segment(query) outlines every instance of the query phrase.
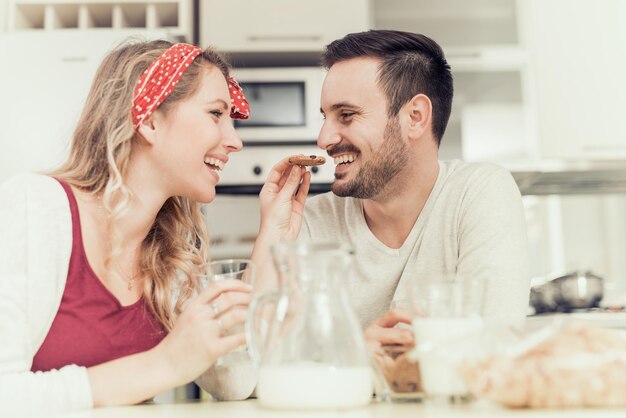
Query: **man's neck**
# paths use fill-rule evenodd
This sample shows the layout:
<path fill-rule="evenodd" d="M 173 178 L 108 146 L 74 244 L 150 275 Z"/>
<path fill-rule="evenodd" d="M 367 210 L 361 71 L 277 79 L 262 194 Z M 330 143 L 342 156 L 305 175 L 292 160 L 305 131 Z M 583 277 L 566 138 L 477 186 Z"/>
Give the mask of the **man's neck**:
<path fill-rule="evenodd" d="M 387 191 L 393 188 L 393 192 L 384 193 L 384 197 L 380 196 L 374 199 L 363 199 L 364 217 L 369 228 L 379 241 L 391 248 L 400 248 L 410 233 L 425 205 L 436 182 L 439 172 L 438 160 L 435 159 L 426 163 L 419 164 L 399 178 L 395 187 L 390 186 Z"/>

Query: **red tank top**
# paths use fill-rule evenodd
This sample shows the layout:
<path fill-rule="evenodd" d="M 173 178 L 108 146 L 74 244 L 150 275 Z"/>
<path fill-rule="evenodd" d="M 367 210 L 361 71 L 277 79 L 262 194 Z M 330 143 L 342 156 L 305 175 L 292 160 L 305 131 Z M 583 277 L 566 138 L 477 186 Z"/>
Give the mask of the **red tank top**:
<path fill-rule="evenodd" d="M 74 194 L 68 184 L 59 180 L 69 199 L 72 220 L 73 242 L 67 280 L 59 309 L 46 337 L 33 360 L 31 371 L 46 371 L 72 364 L 89 367 L 118 358 L 150 349 L 162 340 L 167 332 L 150 312 L 143 297 L 130 306 L 122 306 L 115 296 L 102 284 L 88 263 L 83 244 L 78 207 Z"/>

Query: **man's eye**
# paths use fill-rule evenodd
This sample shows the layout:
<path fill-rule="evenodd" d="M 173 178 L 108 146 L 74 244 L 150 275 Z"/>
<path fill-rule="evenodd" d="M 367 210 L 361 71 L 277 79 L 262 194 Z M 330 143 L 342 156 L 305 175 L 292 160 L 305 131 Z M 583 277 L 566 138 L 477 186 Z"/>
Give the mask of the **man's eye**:
<path fill-rule="evenodd" d="M 352 112 L 343 112 L 340 114 L 340 118 L 345 120 L 350 118 L 356 113 Z"/>

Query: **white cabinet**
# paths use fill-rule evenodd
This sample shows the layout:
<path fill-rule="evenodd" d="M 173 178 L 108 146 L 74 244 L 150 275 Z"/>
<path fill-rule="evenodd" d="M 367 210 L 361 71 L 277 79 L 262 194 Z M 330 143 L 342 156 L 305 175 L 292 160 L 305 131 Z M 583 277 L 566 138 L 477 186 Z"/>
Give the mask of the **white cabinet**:
<path fill-rule="evenodd" d="M 326 44 L 349 33 L 365 30 L 370 27 L 370 11 L 369 0 L 344 0 L 340 1 L 330 0 L 245 0 L 240 7 L 234 7 L 232 2 L 220 0 L 200 0 L 200 45 L 204 47 L 213 45 L 224 51 L 233 52 L 266 52 L 321 51 Z"/>
<path fill-rule="evenodd" d="M 440 148 L 440 159 L 463 158 L 469 161 L 493 161 L 512 164 L 534 158 L 537 153 L 536 142 L 529 127 L 532 113 L 528 96 L 528 61 L 522 23 L 523 19 L 517 0 L 374 0 L 374 26 L 379 29 L 393 29 L 424 33 L 441 45 L 453 72 L 455 89 L 451 118 Z"/>
<path fill-rule="evenodd" d="M 626 0 L 446 0 L 374 0 L 375 27 L 414 31 L 426 34 L 442 45 L 455 76 L 455 95 L 450 123 L 441 148 L 442 158 L 461 157 L 469 161 L 494 161 L 514 170 L 527 167 L 544 160 L 622 160 L 626 159 L 626 61 Z"/>
<path fill-rule="evenodd" d="M 182 37 L 190 41 L 192 37 L 192 19 L 191 0 L 91 0 L 87 2 L 80 0 L 9 0 L 8 7 L 8 27 L 9 31 L 54 30 L 87 30 L 91 29 L 106 30 L 134 30 L 138 36 L 146 31 L 155 30 L 167 30 L 171 37 Z"/>
<path fill-rule="evenodd" d="M 532 0 L 530 4 L 530 43 L 536 87 L 538 124 L 543 156 L 548 158 L 581 159 L 626 159 L 626 2 L 622 0 Z"/>

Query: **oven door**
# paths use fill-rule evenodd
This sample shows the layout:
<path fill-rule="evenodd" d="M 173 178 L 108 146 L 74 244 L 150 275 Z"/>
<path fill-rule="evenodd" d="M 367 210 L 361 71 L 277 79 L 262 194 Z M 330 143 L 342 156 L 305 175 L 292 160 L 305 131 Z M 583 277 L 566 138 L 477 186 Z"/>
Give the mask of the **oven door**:
<path fill-rule="evenodd" d="M 233 74 L 242 87 L 251 109 L 251 117 L 246 120 L 235 120 L 235 127 L 244 143 L 269 144 L 281 143 L 306 142 L 312 144 L 316 141 L 323 121 L 319 110 L 321 89 L 324 72 L 321 68 L 303 67 L 295 68 L 254 68 L 234 70 Z"/>

